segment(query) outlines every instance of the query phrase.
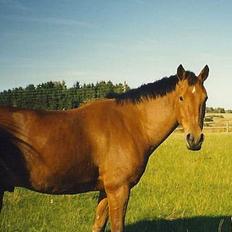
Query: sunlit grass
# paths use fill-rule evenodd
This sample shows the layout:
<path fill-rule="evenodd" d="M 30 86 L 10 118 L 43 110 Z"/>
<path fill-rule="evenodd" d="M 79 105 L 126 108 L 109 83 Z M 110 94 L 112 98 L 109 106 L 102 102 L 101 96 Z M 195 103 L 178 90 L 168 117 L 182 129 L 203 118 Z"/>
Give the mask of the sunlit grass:
<path fill-rule="evenodd" d="M 174 231 L 178 232 L 187 231 L 196 231 L 194 232 L 206 231 L 213 232 L 218 230 L 220 222 L 222 222 L 222 231 L 229 231 L 230 227 L 230 221 L 228 216 L 232 215 L 232 134 L 221 133 L 219 134 L 207 134 L 205 142 L 201 151 L 197 152 L 188 151 L 185 146 L 185 142 L 182 134 L 176 133 L 163 143 L 151 157 L 148 164 L 147 169 L 139 184 L 133 189 L 128 207 L 126 222 L 127 226 L 125 231 Z M 4 200 L 4 206 L 0 219 L 0 231 L 91 231 L 91 230 L 97 198 L 97 193 L 91 193 L 72 196 L 58 196 L 44 195 L 21 189 L 16 189 L 15 193 L 6 193 Z"/>

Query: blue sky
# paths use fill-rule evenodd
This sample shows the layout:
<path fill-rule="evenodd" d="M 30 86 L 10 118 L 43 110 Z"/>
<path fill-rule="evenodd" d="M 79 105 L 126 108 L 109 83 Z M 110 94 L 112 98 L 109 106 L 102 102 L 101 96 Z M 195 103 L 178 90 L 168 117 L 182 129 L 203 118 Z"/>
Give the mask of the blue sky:
<path fill-rule="evenodd" d="M 177 66 L 182 63 L 184 67 L 197 73 L 208 63 L 210 70 L 210 76 L 205 84 L 209 97 L 208 106 L 220 106 L 232 109 L 232 25 L 232 0 L 206 0 L 202 1 L 196 0 L 163 1 L 147 0 L 86 0 L 82 1 L 76 0 L 0 0 L 0 90 L 44 82 L 52 80 L 65 80 L 68 86 L 72 86 L 77 81 L 83 83 L 96 82 L 102 80 L 111 80 L 115 83 L 126 81 L 132 88 L 176 73 Z"/>

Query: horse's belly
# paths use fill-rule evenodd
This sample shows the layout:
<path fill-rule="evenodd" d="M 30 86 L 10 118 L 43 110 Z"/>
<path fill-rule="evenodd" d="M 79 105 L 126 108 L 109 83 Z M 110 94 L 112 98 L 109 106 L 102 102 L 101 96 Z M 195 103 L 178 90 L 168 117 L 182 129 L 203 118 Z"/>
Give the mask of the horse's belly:
<path fill-rule="evenodd" d="M 98 174 L 96 170 L 92 168 L 87 170 L 79 171 L 77 167 L 75 170 L 56 171 L 54 172 L 50 170 L 37 170 L 31 173 L 31 189 L 35 191 L 53 194 L 72 194 L 90 191 L 98 190 L 101 183 L 98 178 Z"/>

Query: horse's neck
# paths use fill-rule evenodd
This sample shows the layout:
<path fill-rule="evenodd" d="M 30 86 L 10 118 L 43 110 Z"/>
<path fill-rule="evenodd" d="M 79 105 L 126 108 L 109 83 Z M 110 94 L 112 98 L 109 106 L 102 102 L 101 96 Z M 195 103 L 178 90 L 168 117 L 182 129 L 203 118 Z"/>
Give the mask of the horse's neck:
<path fill-rule="evenodd" d="M 143 124 L 143 128 L 144 132 L 146 135 L 150 146 L 156 147 L 166 139 L 178 125 L 176 117 L 175 109 L 175 105 L 172 94 L 168 94 L 165 96 L 154 99 L 144 100 L 144 102 L 139 106 L 142 119 L 141 121 Z"/>

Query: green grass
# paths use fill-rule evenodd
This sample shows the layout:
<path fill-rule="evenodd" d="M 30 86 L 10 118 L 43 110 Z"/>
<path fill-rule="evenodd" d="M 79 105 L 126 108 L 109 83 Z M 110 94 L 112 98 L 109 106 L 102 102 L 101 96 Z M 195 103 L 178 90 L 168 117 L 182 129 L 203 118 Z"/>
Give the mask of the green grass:
<path fill-rule="evenodd" d="M 168 140 L 163 143 L 151 157 L 148 164 L 147 169 L 140 182 L 132 191 L 127 213 L 126 222 L 126 231 L 131 232 L 151 232 L 155 231 L 166 232 L 172 231 L 177 232 L 218 232 L 221 224 L 221 231 L 232 231 L 230 216 L 232 213 L 232 134 L 207 134 L 205 142 L 201 151 L 197 152 L 188 151 L 185 146 L 185 142 L 182 134 L 174 133 Z M 0 231 L 78 231 L 83 232 L 91 230 L 97 198 L 97 193 L 90 193 L 73 196 L 58 196 L 44 195 L 21 189 L 16 189 L 15 193 L 5 193 L 4 205 L 0 219 Z"/>

